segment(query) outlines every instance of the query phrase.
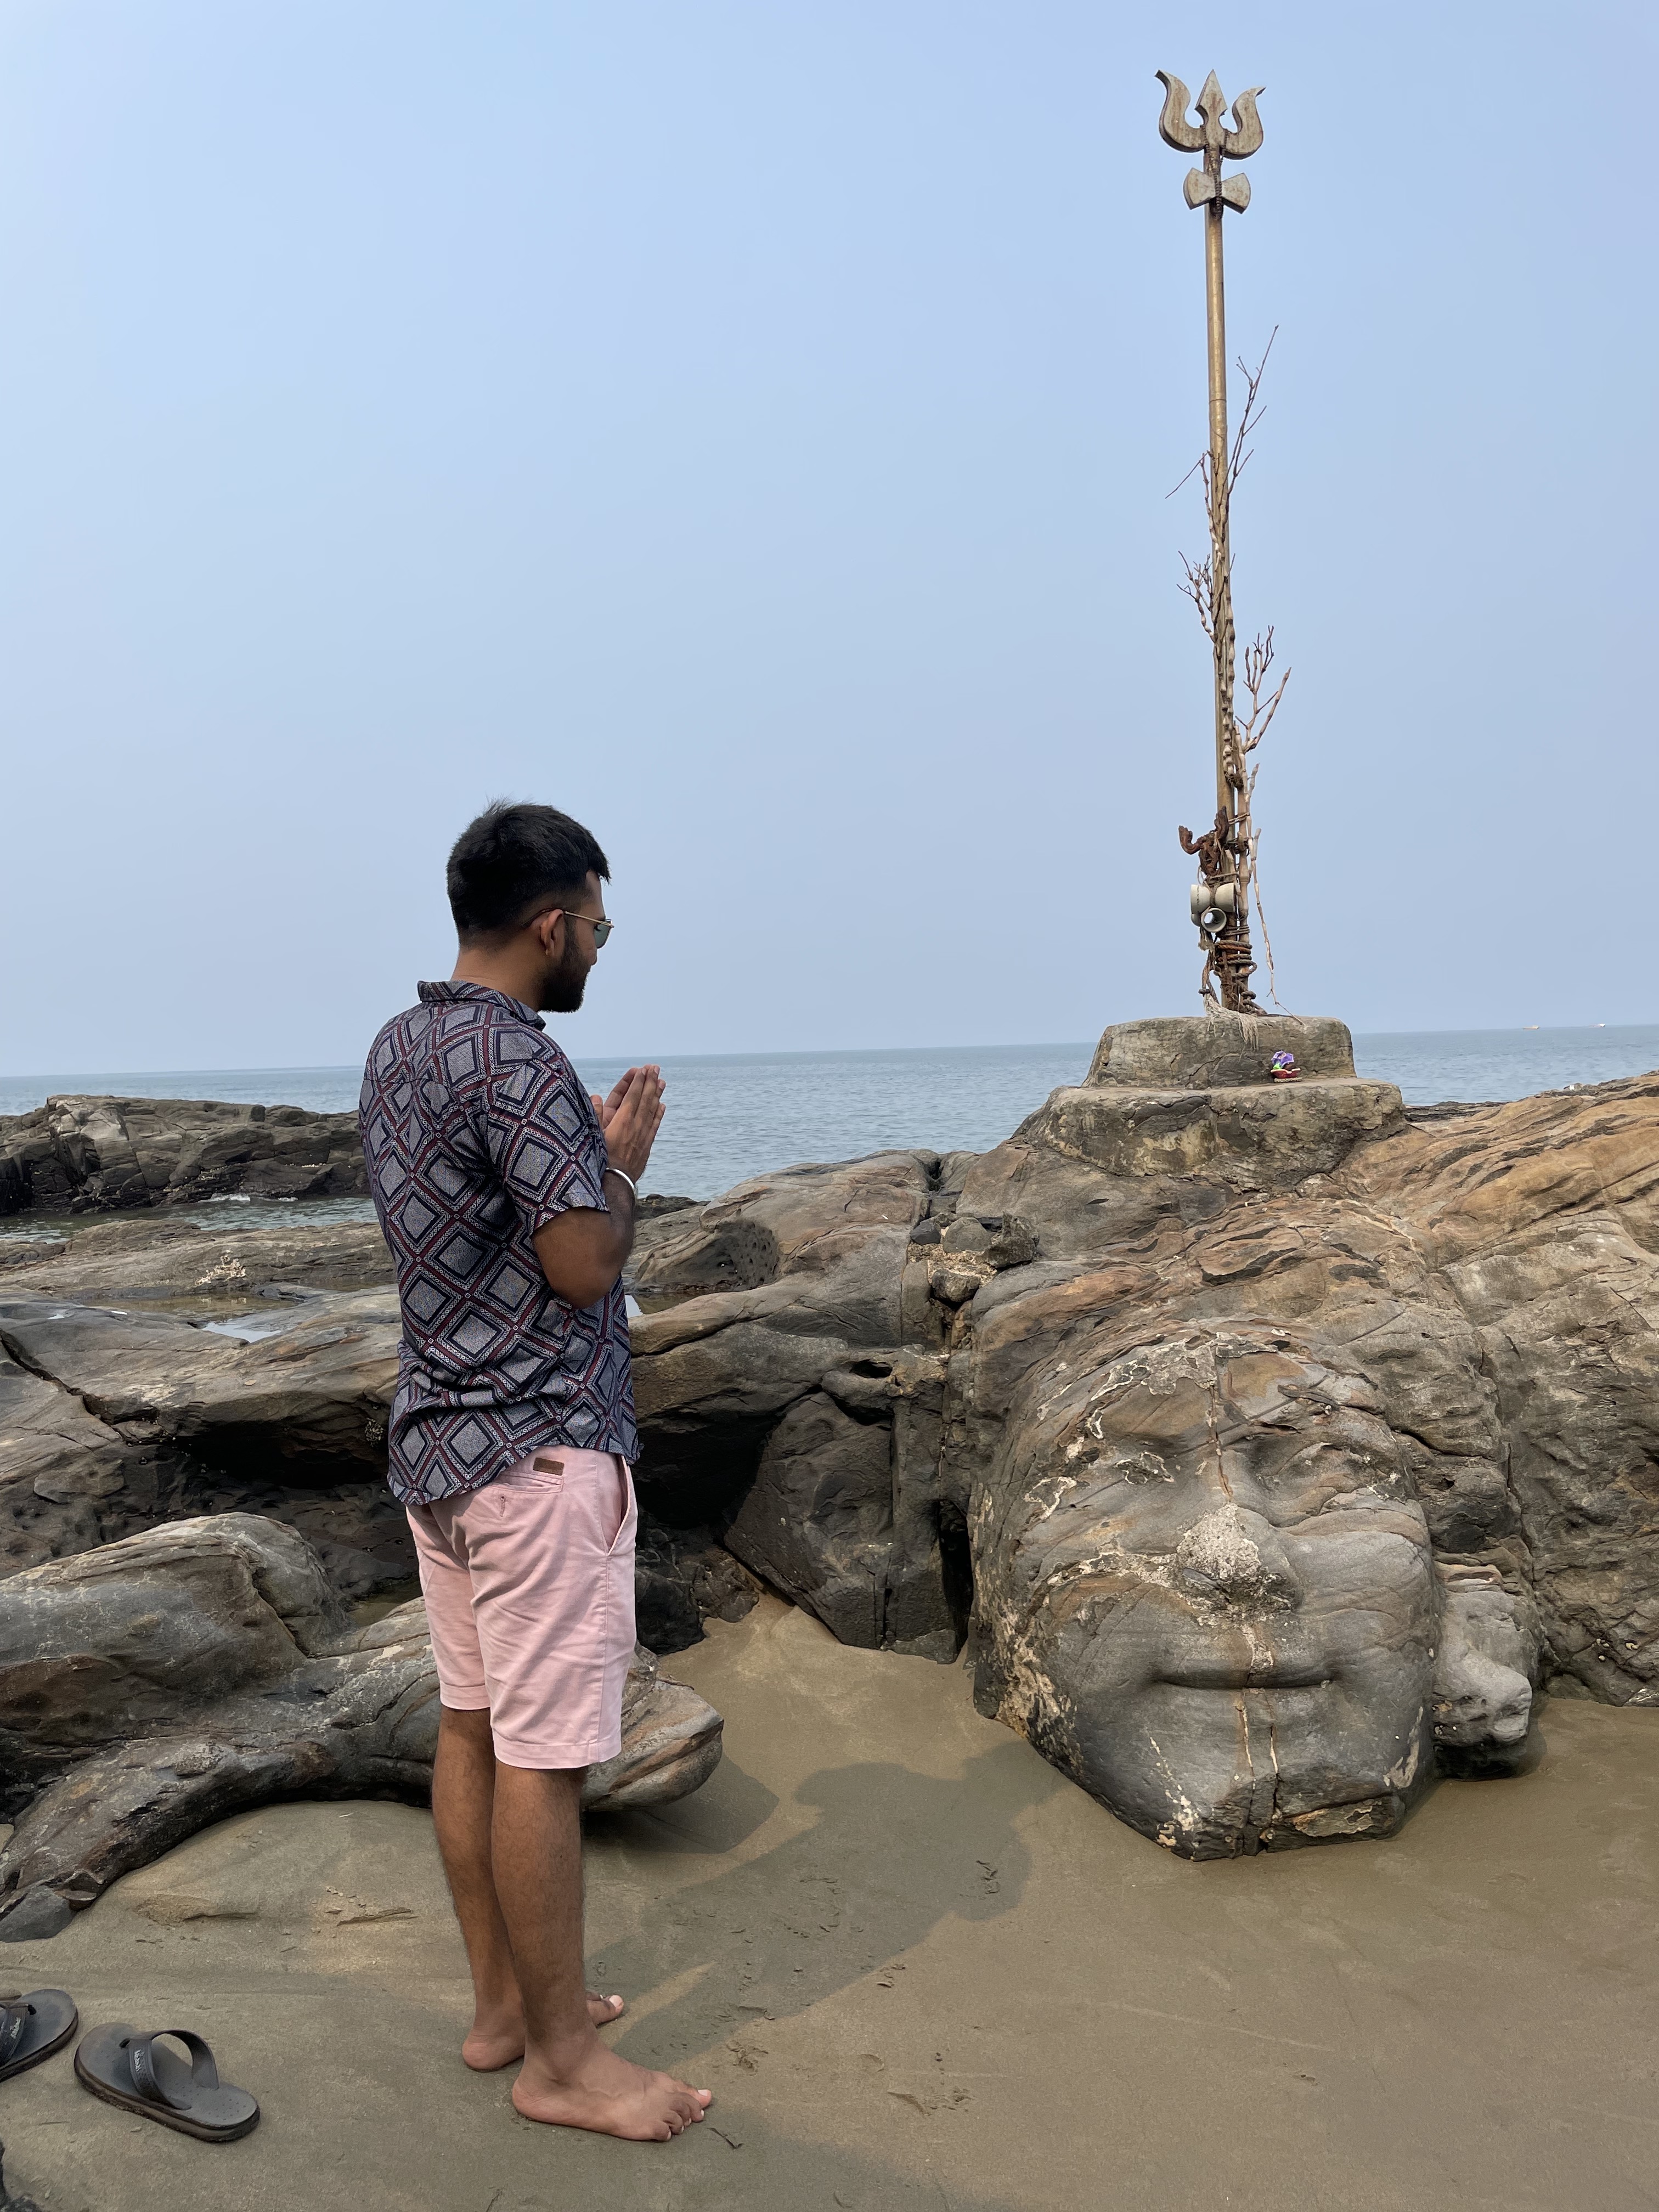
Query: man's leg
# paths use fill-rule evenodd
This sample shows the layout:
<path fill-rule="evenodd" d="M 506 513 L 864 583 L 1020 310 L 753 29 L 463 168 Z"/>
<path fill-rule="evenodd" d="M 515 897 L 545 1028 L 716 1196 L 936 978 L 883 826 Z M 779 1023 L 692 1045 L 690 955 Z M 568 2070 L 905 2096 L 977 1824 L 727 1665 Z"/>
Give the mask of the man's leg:
<path fill-rule="evenodd" d="M 465 2063 L 477 2070 L 497 2070 L 523 2057 L 526 2046 L 525 2014 L 507 1933 L 493 1880 L 491 1833 L 496 1771 L 488 1711 L 460 1711 L 442 1707 L 433 1783 L 433 1819 L 455 1911 L 463 1935 L 475 1990 L 475 2016 L 461 2051 Z M 623 2008 L 622 1997 L 584 1994 L 588 2018 L 597 2026 L 616 2019 Z"/>
<path fill-rule="evenodd" d="M 506 1928 L 491 1873 L 490 1839 L 495 1769 L 488 1711 L 441 1709 L 433 1784 L 433 1820 L 456 1914 L 462 1932 L 475 1990 L 475 2020 L 461 2049 L 466 2064 L 480 2070 L 494 2070 L 517 2060 L 524 2050 L 524 2014 Z"/>
<path fill-rule="evenodd" d="M 526 2027 L 525 2063 L 512 2091 L 515 2107 L 527 2118 L 637 2139 L 666 2140 L 703 2116 L 710 2094 L 626 2061 L 599 2041 L 585 1999 L 580 1798 L 584 1770 L 534 1770 L 497 1762 L 495 1777 L 492 1862 L 495 1890 L 508 1935 Z"/>

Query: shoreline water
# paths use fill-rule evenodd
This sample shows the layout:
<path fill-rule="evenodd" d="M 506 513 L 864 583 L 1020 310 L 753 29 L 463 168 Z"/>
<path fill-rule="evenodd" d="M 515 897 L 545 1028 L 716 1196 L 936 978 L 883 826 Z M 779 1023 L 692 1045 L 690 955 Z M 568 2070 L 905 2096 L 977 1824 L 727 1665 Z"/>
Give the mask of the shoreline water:
<path fill-rule="evenodd" d="M 1081 1081 L 1094 1047 L 1092 1040 L 1048 1045 L 664 1056 L 671 1109 L 645 1188 L 706 1199 L 744 1179 L 797 1162 L 838 1160 L 893 1146 L 981 1152 L 1003 1139 L 1058 1086 Z M 1398 1083 L 1407 1104 L 1491 1101 L 1632 1076 L 1659 1066 L 1659 1024 L 1591 1028 L 1387 1033 L 1355 1036 L 1356 1066 L 1362 1074 Z M 55 1093 L 206 1098 L 342 1112 L 356 1107 L 360 1070 L 351 1066 L 118 1072 L 0 1078 L 0 1115 L 28 1112 Z M 592 1088 L 604 1091 L 627 1064 L 623 1059 L 577 1054 L 578 1071 Z"/>

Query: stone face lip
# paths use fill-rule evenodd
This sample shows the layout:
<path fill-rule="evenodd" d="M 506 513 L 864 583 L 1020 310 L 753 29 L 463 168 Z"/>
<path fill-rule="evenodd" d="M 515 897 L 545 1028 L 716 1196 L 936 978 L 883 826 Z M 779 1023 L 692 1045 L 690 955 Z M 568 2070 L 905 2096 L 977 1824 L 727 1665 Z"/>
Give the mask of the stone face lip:
<path fill-rule="evenodd" d="M 33 1209 L 82 1212 L 201 1200 L 234 1193 L 273 1199 L 366 1194 L 368 1188 L 356 1114 L 320 1115 L 295 1106 L 61 1095 L 23 1116 L 0 1116 L 0 1216 Z"/>
<path fill-rule="evenodd" d="M 0 1856 L 0 1938 L 14 1911 L 33 1936 L 55 1932 L 46 1923 L 93 1902 L 108 1883 L 211 1821 L 278 1796 L 392 1796 L 428 1800 L 440 1698 L 423 1607 L 417 1601 L 355 1629 L 311 1547 L 292 1528 L 249 1515 L 227 1514 L 173 1524 L 9 1577 L 0 1612 L 0 1735 L 14 1833 Z M 583 1803 L 599 1810 L 653 1805 L 686 1795 L 708 1778 L 720 1757 L 720 1717 L 693 1692 L 661 1676 L 650 1653 L 638 1653 L 624 1692 L 622 1753 L 587 1775 Z"/>
<path fill-rule="evenodd" d="M 1091 1085 L 1121 1085 L 1146 1090 L 1207 1090 L 1271 1082 L 1270 1061 L 1275 1052 L 1291 1051 L 1305 1078 L 1351 1078 L 1355 1074 L 1350 1032 L 1343 1022 L 1329 1018 L 1269 1015 L 1247 1017 L 1223 1014 L 1206 1018 L 1154 1018 L 1114 1024 L 1103 1031 L 1085 1082 Z"/>

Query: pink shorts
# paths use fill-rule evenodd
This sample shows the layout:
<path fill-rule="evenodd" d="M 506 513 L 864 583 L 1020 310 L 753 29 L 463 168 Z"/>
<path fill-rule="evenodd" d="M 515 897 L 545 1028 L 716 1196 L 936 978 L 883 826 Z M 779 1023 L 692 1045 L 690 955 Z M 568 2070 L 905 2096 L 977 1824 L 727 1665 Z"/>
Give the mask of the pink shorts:
<path fill-rule="evenodd" d="M 443 1705 L 459 1711 L 489 1711 L 495 1756 L 505 1764 L 526 1769 L 570 1769 L 603 1763 L 620 1753 L 623 1690 L 635 1645 L 634 1578 L 637 1511 L 628 1465 L 615 1455 L 548 1445 L 473 1492 L 409 1510 Z"/>

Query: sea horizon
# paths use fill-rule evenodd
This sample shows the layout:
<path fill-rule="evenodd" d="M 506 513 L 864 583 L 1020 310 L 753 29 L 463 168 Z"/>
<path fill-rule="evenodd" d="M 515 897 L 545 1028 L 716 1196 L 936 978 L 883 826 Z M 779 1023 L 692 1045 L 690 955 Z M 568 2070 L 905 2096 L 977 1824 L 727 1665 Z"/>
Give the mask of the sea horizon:
<path fill-rule="evenodd" d="M 983 1152 L 1003 1139 L 1057 1087 L 1083 1080 L 1096 1039 L 1027 1045 L 892 1047 L 661 1055 L 670 1109 L 645 1182 L 646 1189 L 706 1199 L 753 1175 L 805 1161 L 834 1161 L 890 1148 Z M 1396 1083 L 1410 1106 L 1457 1100 L 1480 1103 L 1644 1073 L 1659 1064 L 1659 1024 L 1592 1024 L 1571 1027 L 1358 1032 L 1353 1041 L 1360 1074 Z M 30 1112 L 54 1094 L 216 1099 L 238 1103 L 292 1104 L 322 1113 L 355 1110 L 362 1072 L 356 1064 L 310 1066 L 93 1071 L 0 1078 L 0 1115 Z M 624 1055 L 573 1054 L 582 1079 L 602 1091 L 629 1062 Z"/>
<path fill-rule="evenodd" d="M 655 1053 L 655 1063 L 806 1060 L 953 1054 L 1043 1053 L 1095 1048 L 1100 1032 L 1091 1039 L 1054 1039 L 979 1044 L 935 1043 L 901 1046 L 753 1048 L 714 1052 Z M 18 1087 L 110 1081 L 180 1079 L 214 1073 L 234 1076 L 275 1073 L 337 1074 L 360 1072 L 360 1062 L 225 1063 L 211 1067 L 0 1073 L 0 1101 Z M 1603 1023 L 1470 1026 L 1399 1030 L 1352 1030 L 1357 1066 L 1363 1045 L 1451 1039 L 1592 1038 L 1659 1038 L 1659 1024 Z M 626 1066 L 643 1054 L 574 1054 L 574 1060 Z M 27 1110 L 0 1103 L 0 1114 Z"/>

